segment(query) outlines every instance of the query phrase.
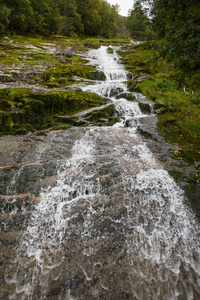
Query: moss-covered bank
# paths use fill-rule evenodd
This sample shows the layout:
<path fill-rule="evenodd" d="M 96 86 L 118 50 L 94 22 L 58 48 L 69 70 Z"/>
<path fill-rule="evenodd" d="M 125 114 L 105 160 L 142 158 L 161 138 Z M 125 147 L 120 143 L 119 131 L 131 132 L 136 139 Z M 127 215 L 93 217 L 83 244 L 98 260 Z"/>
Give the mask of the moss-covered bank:
<path fill-rule="evenodd" d="M 35 129 L 39 129 L 57 125 L 63 123 L 56 118 L 55 117 L 59 114 L 72 114 L 91 107 L 99 106 L 107 102 L 106 98 L 101 97 L 96 94 L 79 91 L 62 91 L 60 92 L 56 91 L 35 93 L 27 89 L 2 89 L 0 92 L 0 130 L 1 134 L 22 134 Z"/>

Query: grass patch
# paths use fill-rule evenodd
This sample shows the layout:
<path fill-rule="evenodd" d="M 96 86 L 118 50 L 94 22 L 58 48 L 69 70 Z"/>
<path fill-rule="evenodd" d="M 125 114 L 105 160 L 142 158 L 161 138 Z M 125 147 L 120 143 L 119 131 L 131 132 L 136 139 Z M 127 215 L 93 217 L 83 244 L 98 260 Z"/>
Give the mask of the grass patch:
<path fill-rule="evenodd" d="M 132 81 L 129 81 L 129 87 L 134 91 L 140 92 L 152 100 L 154 100 L 157 105 L 161 105 L 161 108 L 156 111 L 159 113 L 159 128 L 162 134 L 168 137 L 168 140 L 179 141 L 179 142 L 187 136 L 186 140 L 195 143 L 200 144 L 200 70 L 193 73 L 184 74 L 179 70 L 176 69 L 159 56 L 159 51 L 155 48 L 159 48 L 161 42 L 149 42 L 139 45 L 130 47 L 125 51 L 119 52 L 128 70 L 132 72 L 136 76 L 147 74 L 151 74 L 152 78 L 149 80 L 145 80 L 133 87 Z"/>
<path fill-rule="evenodd" d="M 58 61 L 54 56 L 46 54 L 40 53 L 35 53 L 37 54 L 32 54 L 31 57 L 32 60 L 33 58 L 33 61 L 41 62 L 45 61 L 49 62 L 58 63 Z"/>

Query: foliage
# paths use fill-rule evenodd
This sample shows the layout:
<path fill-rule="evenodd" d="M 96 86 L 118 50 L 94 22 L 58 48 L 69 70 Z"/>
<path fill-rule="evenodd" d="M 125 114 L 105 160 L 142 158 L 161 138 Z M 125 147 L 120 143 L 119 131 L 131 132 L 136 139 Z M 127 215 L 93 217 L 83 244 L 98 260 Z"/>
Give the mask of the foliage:
<path fill-rule="evenodd" d="M 108 38 L 112 38 L 115 37 L 117 32 L 119 20 L 119 16 L 117 10 L 117 6 L 113 6 L 111 7 L 106 1 L 102 1 L 102 5 L 100 11 L 99 10 L 100 21 L 98 25 L 98 35 Z"/>
<path fill-rule="evenodd" d="M 44 35 L 68 35 L 66 36 L 80 35 L 95 36 L 100 35 L 108 38 L 115 37 L 118 31 L 120 17 L 118 14 L 118 6 L 109 4 L 104 0 L 43 0 L 39 1 L 35 0 L 0 0 L 0 34 L 12 32 L 13 33 L 40 33 Z"/>
<path fill-rule="evenodd" d="M 126 26 L 129 31 L 130 31 L 132 38 L 133 38 L 137 40 L 148 40 L 153 39 L 155 38 L 155 34 L 153 31 L 151 22 L 148 18 L 139 0 L 134 3 L 133 9 L 130 12 L 126 22 Z"/>
<path fill-rule="evenodd" d="M 185 70 L 185 71 L 194 70 L 200 68 L 200 57 L 199 53 L 200 49 L 200 4 L 199 0 L 194 0 L 190 1 L 186 0 L 151 0 L 151 11 L 153 24 L 154 28 L 160 37 L 165 38 L 167 42 L 163 50 L 163 54 L 168 60 L 173 62 L 177 66 Z M 144 0 L 141 2 L 149 2 L 149 0 Z"/>
<path fill-rule="evenodd" d="M 10 19 L 11 10 L 4 4 L 3 3 L 2 5 L 0 1 L 0 33 L 1 32 L 3 33 L 6 29 L 9 23 Z"/>
<path fill-rule="evenodd" d="M 84 35 L 94 35 L 93 32 L 93 28 L 97 20 L 98 22 L 99 20 L 99 13 L 98 13 L 101 7 L 101 1 L 99 0 L 79 0 L 77 1 L 78 7 L 78 12 L 81 16 L 81 20 L 83 25 L 83 31 Z"/>

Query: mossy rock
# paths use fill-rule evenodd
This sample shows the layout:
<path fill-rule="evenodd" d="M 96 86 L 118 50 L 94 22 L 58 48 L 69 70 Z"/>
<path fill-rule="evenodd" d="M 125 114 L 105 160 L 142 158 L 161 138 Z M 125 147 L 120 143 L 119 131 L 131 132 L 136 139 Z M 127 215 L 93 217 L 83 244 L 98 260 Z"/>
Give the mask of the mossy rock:
<path fill-rule="evenodd" d="M 142 91 L 139 85 L 137 84 L 133 86 L 132 79 L 131 82 L 129 80 L 128 85 L 129 91 L 133 92 L 142 93 Z"/>
<path fill-rule="evenodd" d="M 118 122 L 118 118 L 116 114 L 115 107 L 113 104 L 111 104 L 100 110 L 95 110 L 91 113 L 87 115 L 86 116 L 86 120 L 92 122 L 92 123 L 100 126 L 103 125 L 107 126 L 107 125 L 111 126 Z"/>
<path fill-rule="evenodd" d="M 90 42 L 86 42 L 85 44 L 84 42 L 84 47 L 88 48 L 97 49 L 101 46 L 100 45 L 95 43 Z"/>
<path fill-rule="evenodd" d="M 162 104 L 158 103 L 155 103 L 154 106 L 154 112 L 159 115 L 160 114 L 166 113 L 168 110 L 166 106 Z"/>
<path fill-rule="evenodd" d="M 95 71 L 91 74 L 93 74 L 93 79 L 101 81 L 105 81 L 106 80 L 106 76 L 105 76 L 104 72 L 100 71 L 96 70 L 98 71 Z"/>
<path fill-rule="evenodd" d="M 139 105 L 141 111 L 145 114 L 151 114 L 152 110 L 151 106 L 149 105 L 151 104 L 145 103 L 140 102 Z"/>
<path fill-rule="evenodd" d="M 89 108 L 99 106 L 105 104 L 108 100 L 94 93 L 91 93 L 79 91 L 61 91 L 63 92 L 54 91 L 46 93 L 34 93 L 30 90 L 16 89 L 8 89 L 1 92 L 2 95 L 10 101 L 13 107 L 17 107 L 19 102 L 21 109 L 16 109 L 17 113 L 15 112 L 0 112 L 0 131 L 6 133 L 16 134 L 24 132 L 28 130 L 26 124 L 29 124 L 29 130 L 31 125 L 32 126 L 31 130 L 44 128 L 53 126 L 57 125 L 55 117 L 58 114 L 71 114 L 85 110 Z"/>
<path fill-rule="evenodd" d="M 64 65 L 55 69 L 51 68 L 43 73 L 43 83 L 50 84 L 54 84 L 56 83 L 61 85 L 66 84 L 64 85 L 71 84 L 70 80 L 73 80 L 72 76 L 81 77 L 87 79 L 94 79 L 95 66 L 81 65 Z M 65 82 L 62 81 L 66 80 L 65 81 Z"/>
<path fill-rule="evenodd" d="M 113 48 L 109 47 L 108 46 L 107 52 L 113 54 L 114 51 Z"/>
<path fill-rule="evenodd" d="M 133 93 L 122 93 L 118 95 L 117 94 L 116 99 L 119 99 L 124 98 L 130 101 L 137 101 L 136 97 L 133 95 L 131 94 Z"/>
<path fill-rule="evenodd" d="M 24 135 L 29 131 L 25 128 L 20 128 L 16 130 L 15 133 L 17 135 Z"/>

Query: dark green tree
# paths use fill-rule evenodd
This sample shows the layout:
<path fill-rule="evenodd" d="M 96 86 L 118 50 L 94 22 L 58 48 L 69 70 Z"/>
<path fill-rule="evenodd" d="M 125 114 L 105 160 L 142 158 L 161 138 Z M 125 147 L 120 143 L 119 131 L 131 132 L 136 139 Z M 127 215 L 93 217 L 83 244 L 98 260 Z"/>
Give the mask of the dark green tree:
<path fill-rule="evenodd" d="M 9 27 L 10 19 L 11 9 L 7 7 L 5 3 L 3 2 L 5 1 L 0 1 L 0 34 L 1 34 L 7 31 L 8 25 Z"/>
<path fill-rule="evenodd" d="M 58 24 L 57 22 L 57 26 L 56 33 L 60 34 L 69 35 L 73 34 L 75 32 L 80 33 L 82 28 L 81 21 L 81 16 L 78 14 L 77 9 L 77 4 L 75 0 L 58 0 L 57 2 L 58 8 L 60 15 L 60 20 Z"/>
<path fill-rule="evenodd" d="M 101 0 L 76 0 L 77 4 L 77 11 L 78 13 L 81 17 L 82 29 L 82 33 L 85 35 L 91 36 L 94 35 L 94 29 L 96 24 L 100 19 L 99 15 L 99 11 L 101 7 Z"/>
<path fill-rule="evenodd" d="M 169 60 L 174 62 L 177 66 L 182 68 L 186 70 L 194 70 L 200 68 L 200 0 L 154 0 L 150 2 L 152 7 L 151 11 L 153 23 L 155 29 L 161 38 L 165 38 L 167 42 L 164 51 L 164 53 Z"/>
<path fill-rule="evenodd" d="M 116 36 L 119 26 L 119 21 L 120 17 L 118 13 L 118 6 L 112 5 L 110 5 L 107 1 L 101 0 L 102 4 L 100 9 L 98 13 L 99 13 L 99 19 L 97 23 L 96 21 L 96 35 L 99 35 L 106 38 L 112 38 Z"/>
<path fill-rule="evenodd" d="M 112 6 L 104 0 L 25 0 L 0 0 L 0 34 L 12 32 L 18 33 L 20 32 L 40 33 L 44 35 L 58 34 L 71 35 L 75 33 L 79 35 L 86 35 L 90 36 L 101 35 L 107 37 L 111 37 L 115 36 L 118 30 L 119 18 L 117 6 Z"/>
<path fill-rule="evenodd" d="M 152 25 L 151 22 L 147 16 L 144 9 L 143 8 L 140 1 L 136 1 L 134 4 L 133 8 L 134 9 L 130 10 L 129 15 L 126 22 L 126 26 L 129 31 L 130 31 L 132 38 L 139 40 L 147 40 L 152 39 L 156 36 L 155 35 L 152 29 Z"/>
<path fill-rule="evenodd" d="M 38 32 L 47 35 L 54 33 L 57 33 L 57 31 L 62 21 L 62 18 L 59 11 L 57 2 L 53 0 L 39 0 L 41 1 L 35 0 L 31 0 L 31 4 L 34 12 L 34 16 L 31 23 L 30 30 L 30 31 L 34 32 Z"/>
<path fill-rule="evenodd" d="M 7 30 L 18 31 L 27 31 L 31 22 L 33 14 L 33 12 L 30 1 L 28 0 L 1 0 L 1 6 L 3 7 L 3 11 L 1 11 L 1 14 L 5 13 L 4 19 Z"/>

